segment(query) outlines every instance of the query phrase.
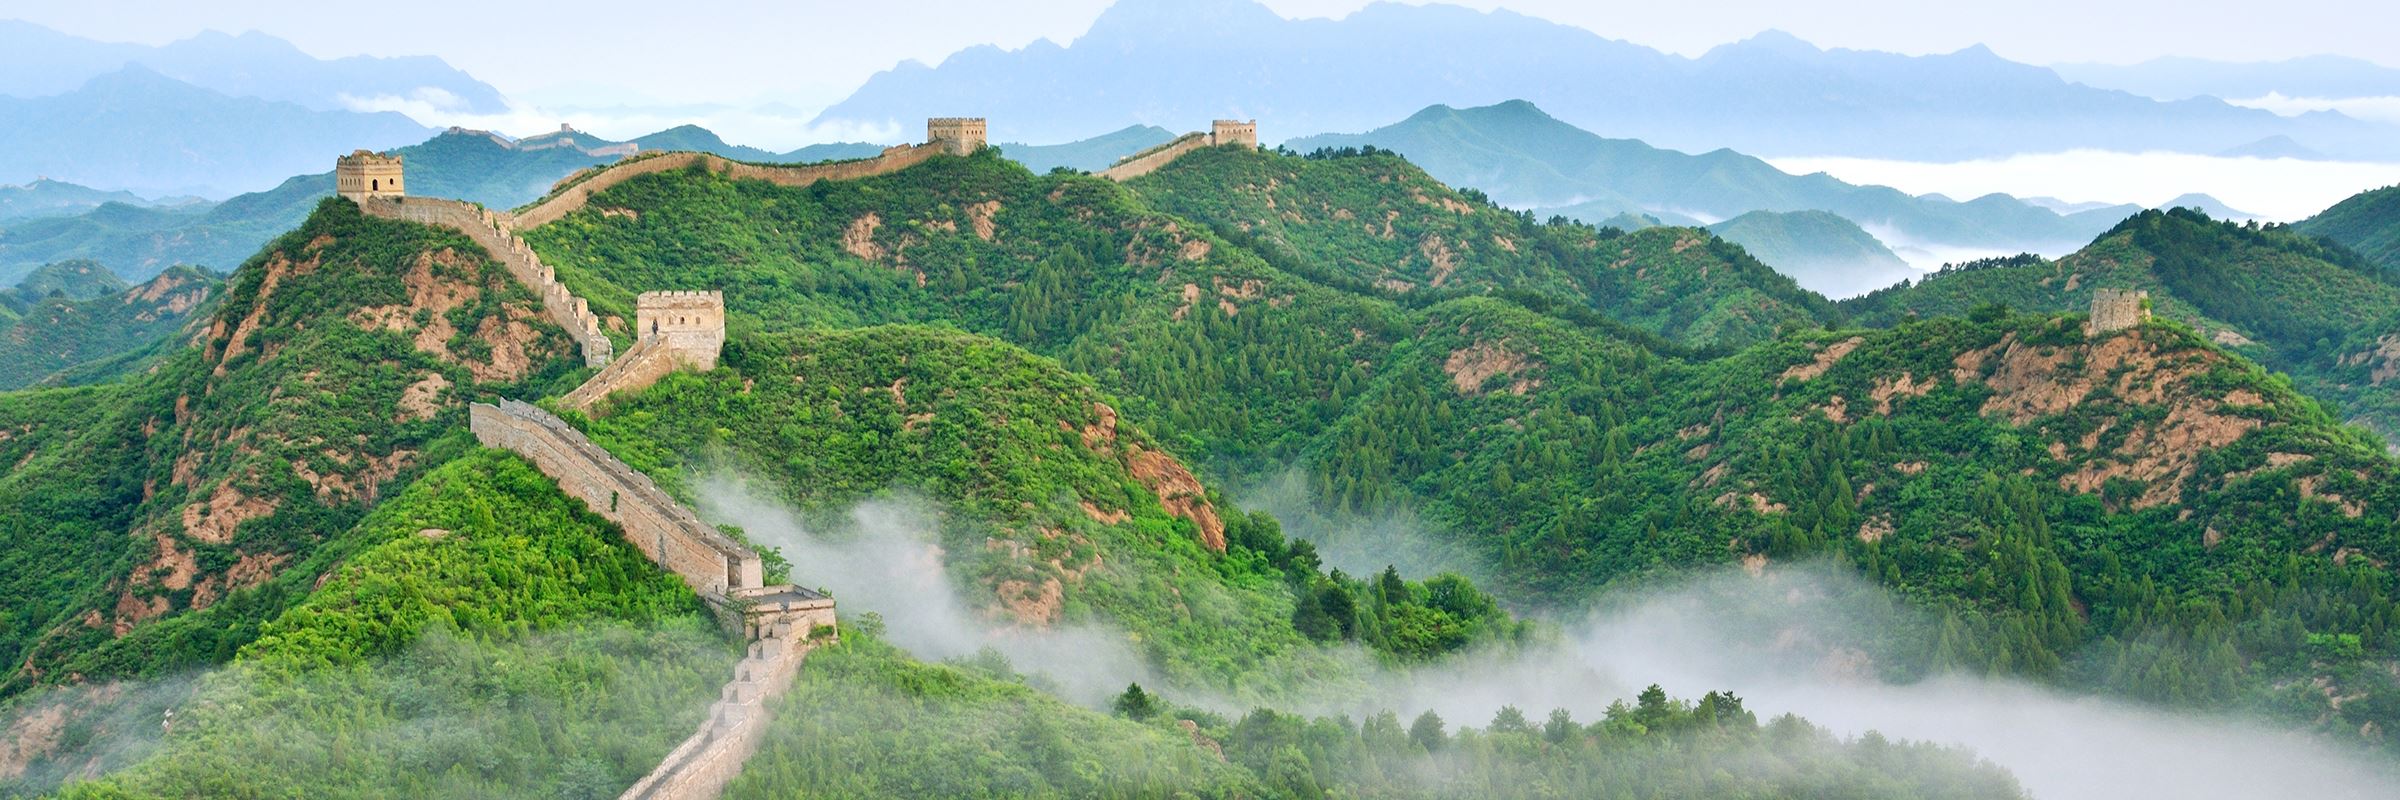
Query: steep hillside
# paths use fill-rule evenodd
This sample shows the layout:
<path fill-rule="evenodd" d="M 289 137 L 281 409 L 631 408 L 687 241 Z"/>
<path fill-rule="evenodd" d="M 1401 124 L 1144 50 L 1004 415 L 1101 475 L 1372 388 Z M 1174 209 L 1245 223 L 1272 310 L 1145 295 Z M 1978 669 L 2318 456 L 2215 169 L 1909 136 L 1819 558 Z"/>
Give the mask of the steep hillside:
<path fill-rule="evenodd" d="M 1579 602 L 1612 587 L 1708 565 L 1833 556 L 1937 611 L 1938 625 L 1886 630 L 1872 657 L 1883 675 L 1906 677 L 1949 665 L 2031 674 L 2169 703 L 2236 695 L 2263 704 L 2274 686 L 2319 678 L 2377 697 L 2400 696 L 2400 687 L 2352 667 L 2388 657 L 2393 463 L 2241 354 L 2171 323 L 2086 339 L 2076 318 L 1983 312 L 1878 331 L 1810 333 L 1791 323 L 1759 325 L 1740 282 L 1710 283 L 1753 273 L 1694 259 L 1726 246 L 1680 228 L 1624 234 L 1537 224 L 1413 181 L 1397 159 L 1199 152 L 1123 188 L 1078 176 L 1034 176 L 987 154 L 804 191 L 676 172 L 615 186 L 588 208 L 528 235 L 562 277 L 609 315 L 624 315 L 632 292 L 722 285 L 737 331 L 873 323 L 939 322 L 1008 339 L 1091 376 L 1126 422 L 1195 458 L 1199 474 L 1242 486 L 1295 468 L 1311 497 L 1337 515 L 1407 509 L 1492 564 L 1503 596 L 1527 602 Z M 2189 212 L 2151 214 L 2128 223 L 2120 244 L 2164 247 L 2176 286 L 2223 287 L 2228 275 L 2190 257 Z M 1733 356 L 1702 360 L 1640 331 L 1723 341 L 1694 321 L 1743 320 L 1755 326 Z M 2400 722 L 2314 694 L 2284 709 L 2328 728 Z M 2280 290 L 2375 296 L 2370 274 L 2329 263 Z M 1455 236 L 1453 267 L 1430 289 L 1437 263 L 1400 234 Z M 2361 656 L 2312 662 L 2306 636 L 2357 637 Z M 2294 236 L 2197 223 L 2190 232 L 2279 248 Z M 686 434 L 743 451 L 773 433 Z M 2131 262 L 2132 252 L 2077 257 L 2093 272 Z M 2335 310 L 2259 324 L 2263 332 L 2333 318 Z M 2224 314 L 2237 295 L 2195 290 L 2193 297 Z M 1852 305 L 1900 315 L 1885 294 Z M 1364 212 L 1384 208 L 1393 241 Z"/>
<path fill-rule="evenodd" d="M 1809 290 L 1831 297 L 1850 297 L 1923 276 L 1924 272 L 1912 268 L 1882 243 L 1845 218 L 1823 211 L 1780 212 L 1756 211 L 1708 227 L 1709 232 L 1737 245 Z"/>
<path fill-rule="evenodd" d="M 9 598 L 0 646 L 11 666 L 7 688 L 68 675 L 98 678 L 223 659 L 344 554 L 336 535 L 392 487 L 455 446 L 465 397 L 554 379 L 570 369 L 568 340 L 537 313 L 531 295 L 465 239 L 418 226 L 366 219 L 348 202 L 331 201 L 238 272 L 195 348 L 183 350 L 142 375 L 91 389 L 0 395 L 12 424 L 13 470 L 0 479 L 7 530 L 20 532 L 0 557 L 0 595 Z"/>
<path fill-rule="evenodd" d="M 2332 240 L 2387 269 L 2400 271 L 2400 185 L 2359 193 L 2306 220 L 2293 224 L 2292 228 L 2302 233 Z"/>
<path fill-rule="evenodd" d="M 1704 231 L 1654 227 L 1625 235 L 1557 221 L 1536 225 L 1529 216 L 1495 208 L 1478 193 L 1454 191 L 1402 159 L 1369 151 L 1330 151 L 1306 159 L 1219 147 L 1193 154 L 1131 184 L 1137 193 L 1166 211 L 1209 224 L 1218 234 L 1267 255 L 1284 268 L 1335 286 L 1367 286 L 1396 297 L 1505 292 L 1582 305 L 1641 329 L 1690 346 L 1737 346 L 1772 337 L 1779 327 L 1823 321 L 1831 315 L 1826 301 Z"/>
<path fill-rule="evenodd" d="M 2400 273 L 2285 227 L 2216 222 L 2189 209 L 2139 214 L 2076 253 L 2053 262 L 2033 257 L 1967 264 L 1929 277 L 1915 285 L 1875 293 L 1844 304 L 1860 321 L 1887 325 L 1907 317 L 1962 314 L 1975 305 L 1998 302 L 2019 309 L 2074 312 L 2087 307 L 2094 288 L 2123 288 L 2149 291 L 2155 312 L 2190 325 L 2215 342 L 2292 374 L 2307 391 L 2334 403 L 2345 414 L 2391 435 L 2400 431 L 2400 399 L 2383 387 L 2391 376 L 2375 377 L 2388 361 L 2386 340 L 2400 341 Z"/>
<path fill-rule="evenodd" d="M 211 313 L 225 279 L 197 268 L 176 267 L 137 286 L 119 288 L 107 294 L 74 301 L 64 294 L 36 301 L 14 322 L 0 328 L 0 389 L 21 388 L 71 370 L 80 383 L 113 376 L 185 344 L 174 336 L 193 318 Z"/>

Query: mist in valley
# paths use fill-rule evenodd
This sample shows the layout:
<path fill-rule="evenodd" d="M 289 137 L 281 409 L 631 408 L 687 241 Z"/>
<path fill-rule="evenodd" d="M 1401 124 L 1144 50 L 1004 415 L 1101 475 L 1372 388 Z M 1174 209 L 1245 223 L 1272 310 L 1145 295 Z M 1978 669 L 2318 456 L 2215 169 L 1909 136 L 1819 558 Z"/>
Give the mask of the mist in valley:
<path fill-rule="evenodd" d="M 2386 796 L 2397 774 L 2376 757 L 2334 741 L 2228 716 L 2177 713 L 2015 681 L 1954 674 L 1903 683 L 1887 680 L 1875 654 L 1929 624 L 1884 590 L 1829 564 L 1774 565 L 1758 576 L 1734 568 L 1604 598 L 1589 610 L 1537 612 L 1556 633 L 1533 645 L 1471 653 L 1412 670 L 1383 667 L 1361 649 L 1344 655 L 1356 678 L 1296 689 L 1276 710 L 1360 719 L 1388 709 L 1406 719 L 1430 709 L 1455 725 L 1480 727 L 1505 705 L 1537 720 L 1556 707 L 1589 724 L 1655 682 L 1676 698 L 1730 690 L 1763 719 L 1789 712 L 1847 737 L 1875 731 L 1887 737 L 1964 746 L 2010 770 L 2036 798 L 2075 800 L 2144 796 L 2205 798 Z M 956 659 L 994 650 L 1068 700 L 1097 709 L 1129 682 L 1139 682 L 1177 703 L 1237 716 L 1249 710 L 1213 691 L 1165 682 L 1122 633 L 1095 626 L 1028 631 L 975 609 L 943 566 L 937 511 L 913 499 L 873 499 L 848 510 L 839 524 L 813 527 L 784 507 L 726 478 L 703 483 L 700 494 L 712 517 L 741 525 L 756 542 L 779 548 L 793 564 L 794 581 L 832 590 L 849 616 L 872 610 L 885 619 L 888 640 L 924 660 Z M 1472 565 L 1411 517 L 1387 514 L 1361 522 L 1311 510 L 1304 491 L 1287 481 L 1243 498 L 1286 519 L 1289 533 L 1317 542 L 1327 564 L 1366 575 L 1395 560 L 1413 575 Z"/>

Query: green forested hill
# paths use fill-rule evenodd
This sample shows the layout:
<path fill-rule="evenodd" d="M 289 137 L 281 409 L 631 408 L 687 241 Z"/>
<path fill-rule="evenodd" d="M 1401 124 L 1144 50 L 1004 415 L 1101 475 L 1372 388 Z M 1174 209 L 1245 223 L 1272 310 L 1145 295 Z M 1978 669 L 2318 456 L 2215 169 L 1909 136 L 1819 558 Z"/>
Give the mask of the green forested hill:
<path fill-rule="evenodd" d="M 2365 192 L 2355 195 L 2312 217 L 2292 225 L 2299 232 L 2332 240 L 2356 252 L 2387 269 L 2400 270 L 2400 185 Z"/>
<path fill-rule="evenodd" d="M 0 327 L 0 388 L 20 388 L 49 378 L 54 382 L 88 382 L 116 376 L 180 349 L 184 343 L 174 337 L 189 322 L 212 311 L 224 283 L 223 277 L 197 268 L 177 266 L 135 287 L 125 287 L 86 299 L 70 299 L 63 294 L 31 302 L 19 318 Z"/>
<path fill-rule="evenodd" d="M 1319 503 L 1360 512 L 1412 508 L 1491 561 L 1503 593 L 1520 600 L 1566 601 L 1699 565 L 1833 555 L 1942 612 L 1932 628 L 1890 631 L 1877 662 L 1897 676 L 1960 663 L 2180 703 L 2230 695 L 2263 705 L 2283 682 L 2341 672 L 2357 691 L 2398 697 L 2394 682 L 2301 657 L 2309 637 L 2356 637 L 2366 652 L 2390 652 L 2390 576 L 2372 565 L 2400 558 L 2386 456 L 2239 354 L 2173 323 L 2086 341 L 2074 317 L 1986 314 L 1881 330 L 1787 335 L 1722 358 L 1698 359 L 1650 334 L 1687 337 L 1699 320 L 1743 321 L 1748 341 L 1800 326 L 1758 314 L 1778 299 L 1735 260 L 1688 261 L 1710 238 L 1669 229 L 1621 244 L 1583 226 L 1537 225 L 1410 180 L 1404 162 L 1377 156 L 1311 159 L 1223 150 L 1200 153 L 1125 187 L 1073 176 L 1034 176 L 994 158 L 944 159 L 890 177 L 794 190 L 683 173 L 627 182 L 531 237 L 567 281 L 617 315 L 635 290 L 725 286 L 737 329 L 930 320 L 1000 336 L 1056 357 L 1123 401 L 1119 410 L 1235 486 L 1298 464 Z M 2194 223 L 2181 213 L 2143 215 L 2074 261 L 2095 272 L 2077 286 L 2124 285 L 2108 274 L 2152 237 L 2178 243 L 2185 227 L 2234 247 L 2305 246 L 2287 234 Z M 2196 242 L 2172 277 L 2208 307 L 2286 336 L 2325 317 L 2252 318 Z M 2323 264 L 2292 283 L 2375 303 L 2380 277 L 2293 249 L 2285 264 Z M 2355 727 L 2384 713 L 2314 695 L 2285 710 Z M 1461 248 L 1437 291 L 1434 260 L 1409 256 L 1434 234 L 1491 247 Z M 1354 210 L 1378 208 L 1417 239 L 1387 242 Z M 1852 303 L 1863 317 L 1897 320 L 1901 294 Z M 1574 254 L 1577 238 L 1607 256 L 1602 264 Z M 1955 276 L 1926 280 L 1927 299 Z M 2077 308 L 2067 299 L 2018 308 Z"/>
<path fill-rule="evenodd" d="M 2155 275 L 2153 293 L 2274 338 L 2233 346 L 2174 318 L 2091 336 L 2076 313 L 2018 313 L 1980 301 L 1946 314 L 1948 281 L 2023 269 L 2027 296 L 2065 259 L 1954 272 L 1846 307 L 1886 327 L 1843 329 L 1840 310 L 1699 230 L 1615 232 L 1501 212 L 1384 154 L 1295 155 L 1210 149 L 1127 186 L 1076 174 L 1036 175 L 988 151 L 869 179 L 788 188 L 689 170 L 634 178 L 526 238 L 619 331 L 642 290 L 723 289 L 732 320 L 722 362 L 566 416 L 604 447 L 684 496 L 729 473 L 822 523 L 865 499 L 922 497 L 953 586 L 995 626 L 1114 629 L 1169 688 L 1120 695 L 1112 714 L 1067 706 L 995 654 L 925 664 L 895 648 L 882 620 L 846 607 L 845 644 L 816 653 L 734 796 L 967 794 L 1069 796 L 1175 788 L 1206 796 L 1561 794 L 2015 797 L 2012 780 L 1949 749 L 1832 737 L 1797 720 L 1760 721 L 1730 692 L 1677 703 L 1655 688 L 1595 719 L 1320 719 L 1208 710 L 1352 690 L 1376 670 L 1542 638 L 1500 605 L 1564 607 L 1705 570 L 1825 559 L 1889 588 L 1923 616 L 1875 629 L 1860 655 L 1873 675 L 1903 681 L 1950 669 L 1996 673 L 2176 707 L 2259 713 L 2347 738 L 2400 724 L 2393 627 L 2400 467 L 2370 438 L 2247 356 L 2342 351 L 2299 340 L 2336 311 L 2247 316 L 2236 288 L 2259 259 L 2367 308 L 2380 273 L 2282 230 L 2221 227 L 2182 213 L 2139 217 L 2074 261 L 2095 273 L 2147 257 Z M 7 692 L 214 665 L 158 751 L 84 794 L 209 795 L 264 770 L 283 794 L 609 795 L 688 727 L 731 653 L 694 625 L 691 599 L 515 458 L 473 448 L 459 407 L 472 398 L 552 398 L 586 374 L 522 288 L 460 236 L 368 217 L 337 199 L 235 273 L 196 346 L 109 384 L 0 394 L 0 589 Z M 1490 581 L 1339 573 L 1228 490 L 1289 472 L 1337 520 L 1407 510 L 1481 560 Z M 428 669 L 479 676 L 466 684 L 423 680 Z"/>
<path fill-rule="evenodd" d="M 9 441 L 11 470 L 0 476 L 0 526 L 10 538 L 0 553 L 0 654 L 7 655 L 9 689 L 69 673 L 99 679 L 221 659 L 255 635 L 257 623 L 295 599 L 343 554 L 334 535 L 457 441 L 466 396 L 555 378 L 571 367 L 555 357 L 570 350 L 566 337 L 533 311 L 535 298 L 463 237 L 364 217 L 347 201 L 327 201 L 306 224 L 278 240 L 235 275 L 198 345 L 174 354 L 146 373 L 87 389 L 0 394 L 0 414 L 19 421 Z"/>
<path fill-rule="evenodd" d="M 1397 156 L 1373 151 L 1328 151 L 1303 159 L 1231 148 L 1215 148 L 1191 154 L 1132 184 L 1135 192 L 1162 210 L 1208 224 L 1220 236 L 1255 250 L 1288 270 L 1334 286 L 1367 286 L 1387 295 L 1444 296 L 1506 292 L 1580 305 L 1688 346 L 1738 346 L 1773 337 L 1780 327 L 1824 322 L 1831 314 L 1826 301 L 1705 231 L 1669 227 L 1649 228 L 1623 235 L 1557 220 L 1537 225 L 1530 216 L 1493 207 L 1480 193 L 1453 191 Z"/>
<path fill-rule="evenodd" d="M 1996 303 L 2022 310 L 2075 311 L 2087 308 L 2093 288 L 2125 288 L 2149 291 L 2156 313 L 2189 324 L 2212 341 L 2288 373 L 2308 392 L 2333 403 L 2344 416 L 2378 429 L 2388 437 L 2400 432 L 2400 398 L 2391 390 L 2400 365 L 2400 272 L 2288 227 L 2213 221 L 2189 209 L 2137 214 L 2080 251 L 2055 261 L 2027 256 L 1961 265 L 1919 281 L 1846 302 L 1843 307 L 1865 324 L 1890 324 L 1910 316 L 1957 315 L 1981 304 Z"/>

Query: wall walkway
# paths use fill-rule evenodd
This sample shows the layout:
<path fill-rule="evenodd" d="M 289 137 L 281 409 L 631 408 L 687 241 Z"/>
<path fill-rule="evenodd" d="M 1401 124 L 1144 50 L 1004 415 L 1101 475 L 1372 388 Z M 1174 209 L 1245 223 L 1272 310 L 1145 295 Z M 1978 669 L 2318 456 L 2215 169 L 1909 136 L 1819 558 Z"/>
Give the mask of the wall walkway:
<path fill-rule="evenodd" d="M 584 300 L 575 296 L 556 280 L 555 272 L 516 234 L 506 216 L 463 201 L 418 197 L 383 197 L 367 199 L 359 204 L 368 215 L 450 228 L 465 234 L 498 259 L 520 283 L 539 294 L 546 314 L 578 343 L 587 366 L 605 366 L 614 356 L 614 343 L 601 332 L 599 322 Z"/>
<path fill-rule="evenodd" d="M 513 227 L 525 231 L 553 222 L 584 207 L 592 196 L 638 176 L 698 167 L 738 180 L 758 180 L 785 186 L 804 186 L 826 180 L 849 180 L 887 174 L 918 164 L 946 151 L 941 143 L 893 146 L 874 158 L 806 165 L 762 165 L 737 162 L 709 153 L 681 151 L 629 159 L 563 179 L 549 196 L 513 212 Z"/>

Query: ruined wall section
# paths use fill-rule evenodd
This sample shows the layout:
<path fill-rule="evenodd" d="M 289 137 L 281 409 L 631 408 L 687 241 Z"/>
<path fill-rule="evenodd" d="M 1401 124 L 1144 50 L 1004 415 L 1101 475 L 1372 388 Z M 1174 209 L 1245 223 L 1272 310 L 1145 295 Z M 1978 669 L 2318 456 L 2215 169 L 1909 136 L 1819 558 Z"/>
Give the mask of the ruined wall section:
<path fill-rule="evenodd" d="M 2101 288 L 2094 290 L 2091 312 L 2086 325 L 2087 334 L 2105 333 L 2137 327 L 2149 318 L 2147 306 L 2148 295 L 2147 291 Z"/>
<path fill-rule="evenodd" d="M 514 213 L 512 223 L 516 230 L 529 230 L 553 222 L 586 206 L 592 196 L 638 176 L 700 167 L 735 180 L 758 180 L 785 186 L 800 187 L 827 180 L 850 180 L 888 174 L 918 164 L 946 151 L 940 144 L 891 146 L 878 156 L 860 160 L 804 165 L 759 165 L 733 161 L 713 154 L 694 152 L 669 152 L 634 158 L 566 178 L 551 195 Z"/>
<path fill-rule="evenodd" d="M 739 604 L 735 589 L 762 586 L 763 566 L 757 552 L 705 523 L 656 485 L 651 479 L 618 460 L 557 417 L 528 403 L 504 400 L 499 405 L 475 404 L 470 408 L 471 431 L 483 445 L 517 452 L 554 480 L 561 489 L 622 528 L 627 538 L 650 559 L 682 578 L 700 596 L 721 608 Z"/>
<path fill-rule="evenodd" d="M 583 299 L 575 296 L 557 281 L 554 270 L 542 262 L 532 248 L 515 234 L 506 216 L 465 202 L 444 199 L 375 197 L 360 201 L 361 209 L 369 215 L 455 229 L 469 237 L 502 263 L 516 280 L 538 294 L 546 314 L 578 343 L 587 366 L 605 366 L 614 357 L 614 343 L 602 333 L 599 321 Z"/>

